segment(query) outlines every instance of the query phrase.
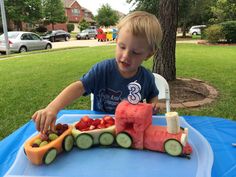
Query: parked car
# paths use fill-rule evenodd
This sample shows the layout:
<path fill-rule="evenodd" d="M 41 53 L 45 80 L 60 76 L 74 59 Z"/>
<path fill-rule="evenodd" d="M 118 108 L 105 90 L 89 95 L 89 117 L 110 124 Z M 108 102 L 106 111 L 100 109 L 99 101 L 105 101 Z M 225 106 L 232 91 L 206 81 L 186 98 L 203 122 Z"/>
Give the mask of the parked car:
<path fill-rule="evenodd" d="M 12 32 L 8 32 L 8 36 L 10 49 L 10 52 L 20 52 L 18 53 L 24 52 L 36 50 L 51 49 L 52 47 L 52 45 L 50 41 L 44 40 L 38 35 L 34 33 L 30 32 L 16 31 L 10 31 Z M 0 37 L 0 52 L 2 53 L 6 53 L 6 44 L 4 35 L 3 33 Z"/>
<path fill-rule="evenodd" d="M 206 28 L 206 25 L 198 25 L 196 26 L 192 26 L 189 31 L 189 34 L 194 35 L 200 35 L 203 28 Z"/>
<path fill-rule="evenodd" d="M 52 30 L 54 31 L 49 31 L 44 34 L 46 35 L 42 35 L 42 38 L 48 40 L 52 42 L 59 41 L 67 41 L 71 38 L 70 33 L 67 32 L 63 30 Z"/>
<path fill-rule="evenodd" d="M 96 39 L 97 37 L 97 30 L 95 29 L 86 29 L 77 34 L 76 38 L 78 39 L 76 40 L 83 39 L 88 39 L 92 38 Z"/>

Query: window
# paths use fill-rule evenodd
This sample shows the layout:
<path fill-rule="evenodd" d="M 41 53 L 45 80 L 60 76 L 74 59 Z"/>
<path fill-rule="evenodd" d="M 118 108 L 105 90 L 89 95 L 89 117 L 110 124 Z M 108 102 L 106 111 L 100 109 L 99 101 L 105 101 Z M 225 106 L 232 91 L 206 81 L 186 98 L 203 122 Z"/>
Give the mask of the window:
<path fill-rule="evenodd" d="M 74 9 L 76 8 L 72 9 L 72 14 L 75 16 L 79 16 L 80 12 L 79 9 Z"/>
<path fill-rule="evenodd" d="M 22 34 L 21 39 L 22 40 L 32 40 L 31 36 L 30 35 L 26 33 L 27 34 Z"/>
<path fill-rule="evenodd" d="M 31 34 L 31 38 L 34 40 L 40 40 L 40 37 L 34 34 Z"/>

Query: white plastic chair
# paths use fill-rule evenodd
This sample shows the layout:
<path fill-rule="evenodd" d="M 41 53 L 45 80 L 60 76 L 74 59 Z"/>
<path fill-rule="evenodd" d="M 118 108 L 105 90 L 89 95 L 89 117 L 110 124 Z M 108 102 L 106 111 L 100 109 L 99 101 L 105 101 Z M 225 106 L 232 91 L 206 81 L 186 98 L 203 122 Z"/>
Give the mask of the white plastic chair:
<path fill-rule="evenodd" d="M 155 82 L 156 86 L 159 91 L 158 99 L 161 100 L 161 99 L 165 99 L 166 101 L 166 112 L 170 112 L 170 95 L 169 86 L 167 82 L 164 77 L 163 77 L 160 75 L 156 73 L 153 73 L 153 74 L 155 78 Z M 94 95 L 92 93 L 91 96 L 91 110 L 93 110 Z"/>
<path fill-rule="evenodd" d="M 160 75 L 156 73 L 153 73 L 153 74 L 155 78 L 155 82 L 156 86 L 159 91 L 158 99 L 161 100 L 161 99 L 165 99 L 166 101 L 166 112 L 170 112 L 170 93 L 169 86 L 165 78 Z"/>

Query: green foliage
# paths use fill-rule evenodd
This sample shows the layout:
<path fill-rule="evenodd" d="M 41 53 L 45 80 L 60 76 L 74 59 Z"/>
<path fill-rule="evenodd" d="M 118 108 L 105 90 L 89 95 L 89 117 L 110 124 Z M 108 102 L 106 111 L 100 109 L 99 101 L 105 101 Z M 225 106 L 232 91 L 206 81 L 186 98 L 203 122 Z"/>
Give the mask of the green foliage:
<path fill-rule="evenodd" d="M 63 4 L 61 0 L 43 0 L 43 14 L 45 19 L 45 23 L 48 24 L 62 23 L 66 22 L 66 18 L 64 9 Z"/>
<path fill-rule="evenodd" d="M 71 23 L 67 24 L 67 29 L 69 33 L 74 30 L 74 24 L 69 24 Z"/>
<path fill-rule="evenodd" d="M 87 21 L 83 19 L 80 23 L 79 26 L 80 31 L 81 31 L 88 28 L 90 25 Z"/>
<path fill-rule="evenodd" d="M 229 21 L 221 23 L 223 29 L 222 30 L 225 36 L 225 40 L 226 39 L 228 43 L 236 43 L 236 21 Z"/>
<path fill-rule="evenodd" d="M 206 34 L 206 39 L 211 43 L 217 43 L 219 40 L 224 38 L 224 35 L 222 31 L 222 26 L 220 25 L 213 25 L 209 27 L 204 30 L 205 36 Z"/>
<path fill-rule="evenodd" d="M 102 7 L 98 9 L 98 15 L 96 16 L 96 20 L 99 26 L 106 26 L 104 27 L 112 26 L 116 24 L 118 20 L 118 16 L 116 12 L 113 10 L 112 9 L 109 5 L 110 4 L 104 4 L 106 5 L 102 5 Z"/>
<path fill-rule="evenodd" d="M 236 18 L 236 1 L 234 0 L 217 0 L 215 4 L 211 7 L 211 11 L 213 14 L 213 18 L 209 20 L 214 23 L 219 23 L 221 22 L 235 20 Z"/>
<path fill-rule="evenodd" d="M 158 16 L 159 6 L 159 0 L 127 0 L 127 2 L 132 4 L 135 5 L 136 5 L 136 10 L 146 11 L 155 15 Z"/>
<path fill-rule="evenodd" d="M 207 24 L 209 19 L 212 18 L 212 15 L 210 7 L 215 3 L 215 0 L 179 0 L 179 7 L 178 22 L 178 26 L 182 28 L 183 29 L 181 30 L 186 32 L 189 27 L 195 25 Z M 160 0 L 127 0 L 128 3 L 136 4 L 136 10 L 143 10 L 151 13 L 155 15 L 159 18 L 159 11 L 162 9 L 159 9 L 159 4 Z"/>
<path fill-rule="evenodd" d="M 16 25 L 18 25 L 18 27 L 21 31 L 22 29 L 21 22 L 25 22 L 33 24 L 39 23 L 38 22 L 41 18 L 42 20 L 42 7 L 41 0 L 26 0 L 22 1 L 16 0 L 5 0 L 5 6 L 7 17 L 12 20 L 13 20 Z"/>

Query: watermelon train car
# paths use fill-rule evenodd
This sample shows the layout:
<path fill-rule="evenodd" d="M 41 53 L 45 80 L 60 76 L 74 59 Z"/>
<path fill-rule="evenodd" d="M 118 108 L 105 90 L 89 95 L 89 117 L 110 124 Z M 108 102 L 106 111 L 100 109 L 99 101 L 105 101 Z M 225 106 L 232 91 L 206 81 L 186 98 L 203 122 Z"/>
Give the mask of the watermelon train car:
<path fill-rule="evenodd" d="M 150 104 L 140 103 L 136 105 L 131 104 L 127 101 L 122 101 L 118 106 L 115 113 L 116 121 L 116 140 L 118 144 L 122 147 L 127 148 L 131 147 L 137 149 L 145 149 L 162 152 L 165 152 L 170 155 L 174 156 L 178 156 L 187 155 L 191 154 L 192 150 L 191 146 L 187 142 L 188 133 L 188 129 L 180 129 L 179 122 L 179 118 L 176 112 L 170 112 L 166 114 L 167 126 L 162 126 L 152 125 L 152 105 Z"/>

